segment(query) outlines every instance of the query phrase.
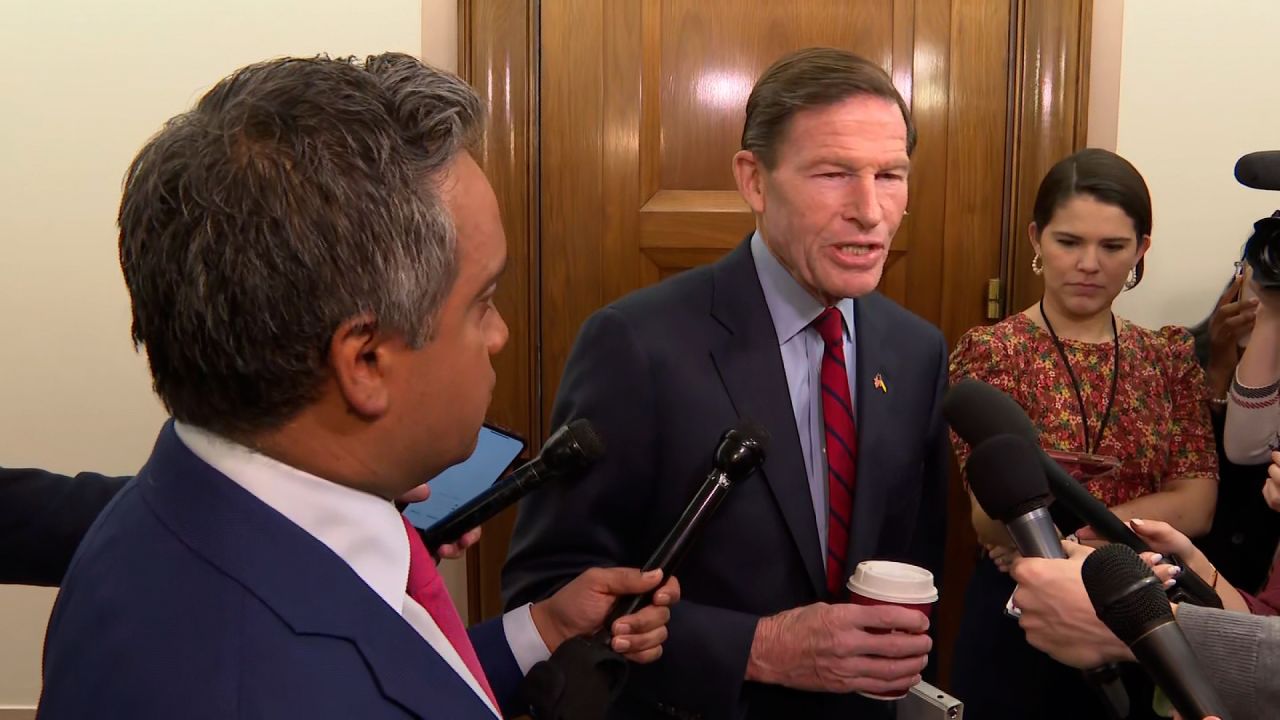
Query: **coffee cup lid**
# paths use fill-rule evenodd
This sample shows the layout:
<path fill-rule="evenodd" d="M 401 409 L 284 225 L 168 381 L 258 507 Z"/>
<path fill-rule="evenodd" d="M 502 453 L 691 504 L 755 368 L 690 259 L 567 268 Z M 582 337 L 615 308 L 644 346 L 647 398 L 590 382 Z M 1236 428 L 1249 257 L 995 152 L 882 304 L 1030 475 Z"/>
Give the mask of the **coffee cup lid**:
<path fill-rule="evenodd" d="M 871 560 L 859 563 L 846 585 L 849 590 L 865 597 L 885 602 L 909 604 L 931 603 L 937 601 L 938 593 L 934 586 L 932 573 L 923 568 L 900 562 Z"/>

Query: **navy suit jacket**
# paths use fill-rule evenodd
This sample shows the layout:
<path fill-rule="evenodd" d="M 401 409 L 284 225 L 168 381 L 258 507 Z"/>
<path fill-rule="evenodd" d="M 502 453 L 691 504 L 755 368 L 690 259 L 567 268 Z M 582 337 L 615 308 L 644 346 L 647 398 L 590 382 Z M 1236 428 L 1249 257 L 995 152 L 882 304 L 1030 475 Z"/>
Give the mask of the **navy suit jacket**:
<path fill-rule="evenodd" d="M 0 469 L 0 584 L 20 584 L 56 586 L 60 583 L 78 545 L 97 516 L 129 479 L 125 477 L 107 477 L 93 473 L 84 473 L 71 477 L 34 469 Z"/>
<path fill-rule="evenodd" d="M 484 704 L 427 642 L 326 546 L 195 456 L 177 437 L 170 422 L 163 429 L 148 463 L 108 506 L 86 536 L 72 562 L 54 608 L 46 640 L 40 718 L 308 718 L 492 718 Z M 520 672 L 507 644 L 500 619 L 473 628 L 470 635 L 495 693 L 506 710 L 516 710 Z"/>
<path fill-rule="evenodd" d="M 771 437 L 763 470 L 734 487 L 678 569 L 684 599 L 673 609 L 663 655 L 655 665 L 633 668 L 628 715 L 680 712 L 712 718 L 863 718 L 891 716 L 893 706 L 857 696 L 808 693 L 743 681 L 758 618 L 829 598 L 812 503 L 779 345 L 746 241 L 718 263 L 686 272 L 630 295 L 595 313 L 583 326 L 566 367 L 553 412 L 553 427 L 577 417 L 593 422 L 608 449 L 603 460 L 579 481 L 549 485 L 523 500 L 503 578 L 504 599 L 509 607 L 547 596 L 584 569 L 596 565 L 642 566 L 681 514 L 710 469 L 712 453 L 722 432 L 747 417 L 763 424 Z M 937 329 L 877 293 L 856 299 L 858 470 L 847 570 L 867 558 L 904 560 L 931 568 L 941 580 L 950 446 L 940 407 L 948 371 L 946 343 Z"/>

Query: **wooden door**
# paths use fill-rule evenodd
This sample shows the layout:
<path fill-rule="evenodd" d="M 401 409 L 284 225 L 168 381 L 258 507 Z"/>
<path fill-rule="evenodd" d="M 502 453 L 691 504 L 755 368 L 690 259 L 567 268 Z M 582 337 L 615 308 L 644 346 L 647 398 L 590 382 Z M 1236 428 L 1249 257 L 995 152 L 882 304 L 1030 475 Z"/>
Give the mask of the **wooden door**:
<path fill-rule="evenodd" d="M 912 162 L 909 213 L 893 243 L 880 291 L 940 327 L 950 342 L 989 318 L 988 286 L 1007 272 L 1011 223 L 1048 162 L 1044 147 L 1083 144 L 1083 133 L 1062 134 L 1082 126 L 1083 104 L 1076 101 L 1087 78 L 1089 0 L 807 0 L 801 3 L 745 0 L 460 0 L 460 69 L 490 104 L 493 115 L 480 160 L 498 189 L 512 251 L 511 282 L 498 301 L 512 325 L 514 351 L 501 357 L 493 418 L 540 440 L 577 329 L 590 313 L 625 293 L 685 269 L 713 261 L 738 244 L 754 223 L 734 185 L 729 161 L 739 146 L 745 103 L 755 79 L 773 60 L 794 49 L 820 44 L 850 49 L 884 66 L 911 107 L 920 137 Z M 975 548 L 965 493 L 958 486 L 952 490 L 947 566 L 941 611 L 943 658 L 947 658 Z M 486 538 L 471 562 L 472 620 L 500 612 L 497 578 L 513 522 L 510 513 L 486 526 Z"/>

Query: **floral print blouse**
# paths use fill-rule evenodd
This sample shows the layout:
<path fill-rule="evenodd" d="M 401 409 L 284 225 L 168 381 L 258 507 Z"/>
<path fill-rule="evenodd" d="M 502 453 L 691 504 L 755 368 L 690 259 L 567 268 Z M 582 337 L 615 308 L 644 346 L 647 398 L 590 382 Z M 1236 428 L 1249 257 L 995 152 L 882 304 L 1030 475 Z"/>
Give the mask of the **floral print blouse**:
<path fill-rule="evenodd" d="M 1041 433 L 1041 445 L 1047 450 L 1088 452 L 1117 458 L 1122 463 L 1115 471 L 1085 481 L 1085 487 L 1109 507 L 1161 490 L 1167 481 L 1185 477 L 1218 477 L 1217 459 L 1203 372 L 1195 359 L 1191 334 L 1183 328 L 1166 327 L 1156 332 L 1118 319 L 1120 370 L 1113 407 L 1098 448 L 1085 448 L 1079 403 L 1071 379 L 1049 332 L 1021 313 L 994 325 L 974 328 L 964 335 L 949 359 L 952 384 L 966 377 L 981 380 L 1012 396 L 1024 408 Z M 1115 342 L 1091 343 L 1062 339 L 1062 346 L 1080 385 L 1091 442 L 1096 444 L 1111 387 Z M 967 459 L 969 447 L 952 435 L 961 468 Z"/>

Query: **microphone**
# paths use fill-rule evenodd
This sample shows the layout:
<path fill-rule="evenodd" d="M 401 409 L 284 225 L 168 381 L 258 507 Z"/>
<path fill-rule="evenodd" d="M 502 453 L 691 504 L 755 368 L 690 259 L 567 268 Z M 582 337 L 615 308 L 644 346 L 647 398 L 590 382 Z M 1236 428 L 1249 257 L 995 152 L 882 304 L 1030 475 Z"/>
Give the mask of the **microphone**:
<path fill-rule="evenodd" d="M 1280 151 L 1263 151 L 1246 154 L 1237 161 L 1234 170 L 1235 177 L 1240 184 L 1250 188 L 1266 190 L 1280 190 Z"/>
<path fill-rule="evenodd" d="M 1214 716 L 1230 720 L 1225 705 L 1207 679 L 1194 652 L 1178 626 L 1158 579 L 1131 548 L 1114 543 L 1096 551 L 1086 558 L 1082 568 L 1083 583 L 1099 618 L 1115 635 L 1129 646 L 1135 657 L 1165 694 L 1181 716 L 1188 719 Z"/>
<path fill-rule="evenodd" d="M 1039 448 L 1039 431 L 1015 400 L 992 386 L 975 379 L 967 378 L 951 386 L 943 400 L 943 415 L 956 433 L 974 448 L 992 436 L 1006 433 L 1021 436 L 1034 445 L 1056 503 L 1071 511 L 1079 521 L 1089 525 L 1102 537 L 1111 542 L 1123 544 L 1138 552 L 1150 552 L 1150 546 L 1060 466 Z M 1166 555 L 1166 562 L 1183 567 L 1176 586 L 1168 592 L 1171 600 L 1222 609 L 1221 599 L 1207 582 L 1188 567 L 1175 555 Z"/>
<path fill-rule="evenodd" d="M 1047 508 L 1050 493 L 1039 447 L 1021 435 L 997 434 L 974 446 L 965 467 L 966 476 L 975 498 L 987 515 L 1004 523 L 1020 553 L 1027 557 L 1062 559 L 1067 557 Z M 1113 663 L 1083 671 L 1086 677 L 1098 691 L 1100 699 L 1115 718 L 1128 718 L 1130 705 L 1118 666 Z"/>
<path fill-rule="evenodd" d="M 750 420 L 744 420 L 739 426 L 726 431 L 722 436 L 713 455 L 712 470 L 673 528 L 643 566 L 644 572 L 661 568 L 664 580 L 672 575 L 697 535 L 734 485 L 748 476 L 762 464 L 766 456 L 769 435 L 763 427 Z M 618 618 L 630 614 L 651 603 L 653 592 L 618 600 L 599 637 L 607 641 L 609 629 Z"/>
<path fill-rule="evenodd" d="M 456 540 L 466 532 L 493 517 L 554 477 L 581 474 L 603 456 L 605 448 L 603 443 L 587 419 L 577 419 L 561 427 L 549 437 L 536 457 L 461 506 L 421 533 L 425 545 L 433 550 L 443 544 Z"/>
<path fill-rule="evenodd" d="M 608 717 L 610 708 L 620 694 L 629 673 L 627 662 L 610 647 L 611 627 L 619 617 L 632 613 L 651 602 L 653 592 L 619 598 L 601 630 L 592 637 L 579 636 L 562 643 L 549 659 L 535 664 L 523 680 L 522 691 L 530 706 L 532 716 L 540 720 L 582 720 Z M 740 425 L 723 433 L 713 455 L 712 470 L 675 525 L 644 566 L 645 571 L 661 568 L 664 582 L 673 572 L 697 535 L 734 484 L 748 476 L 763 463 L 768 443 L 768 434 L 762 427 L 745 419 Z"/>
<path fill-rule="evenodd" d="M 1047 508 L 1049 497 L 1048 483 L 1035 448 L 1024 437 L 1008 434 L 998 434 L 975 446 L 965 467 L 966 476 L 975 498 L 987 515 L 1005 524 L 1018 550 L 1023 556 L 1062 559 L 1066 556 Z"/>

